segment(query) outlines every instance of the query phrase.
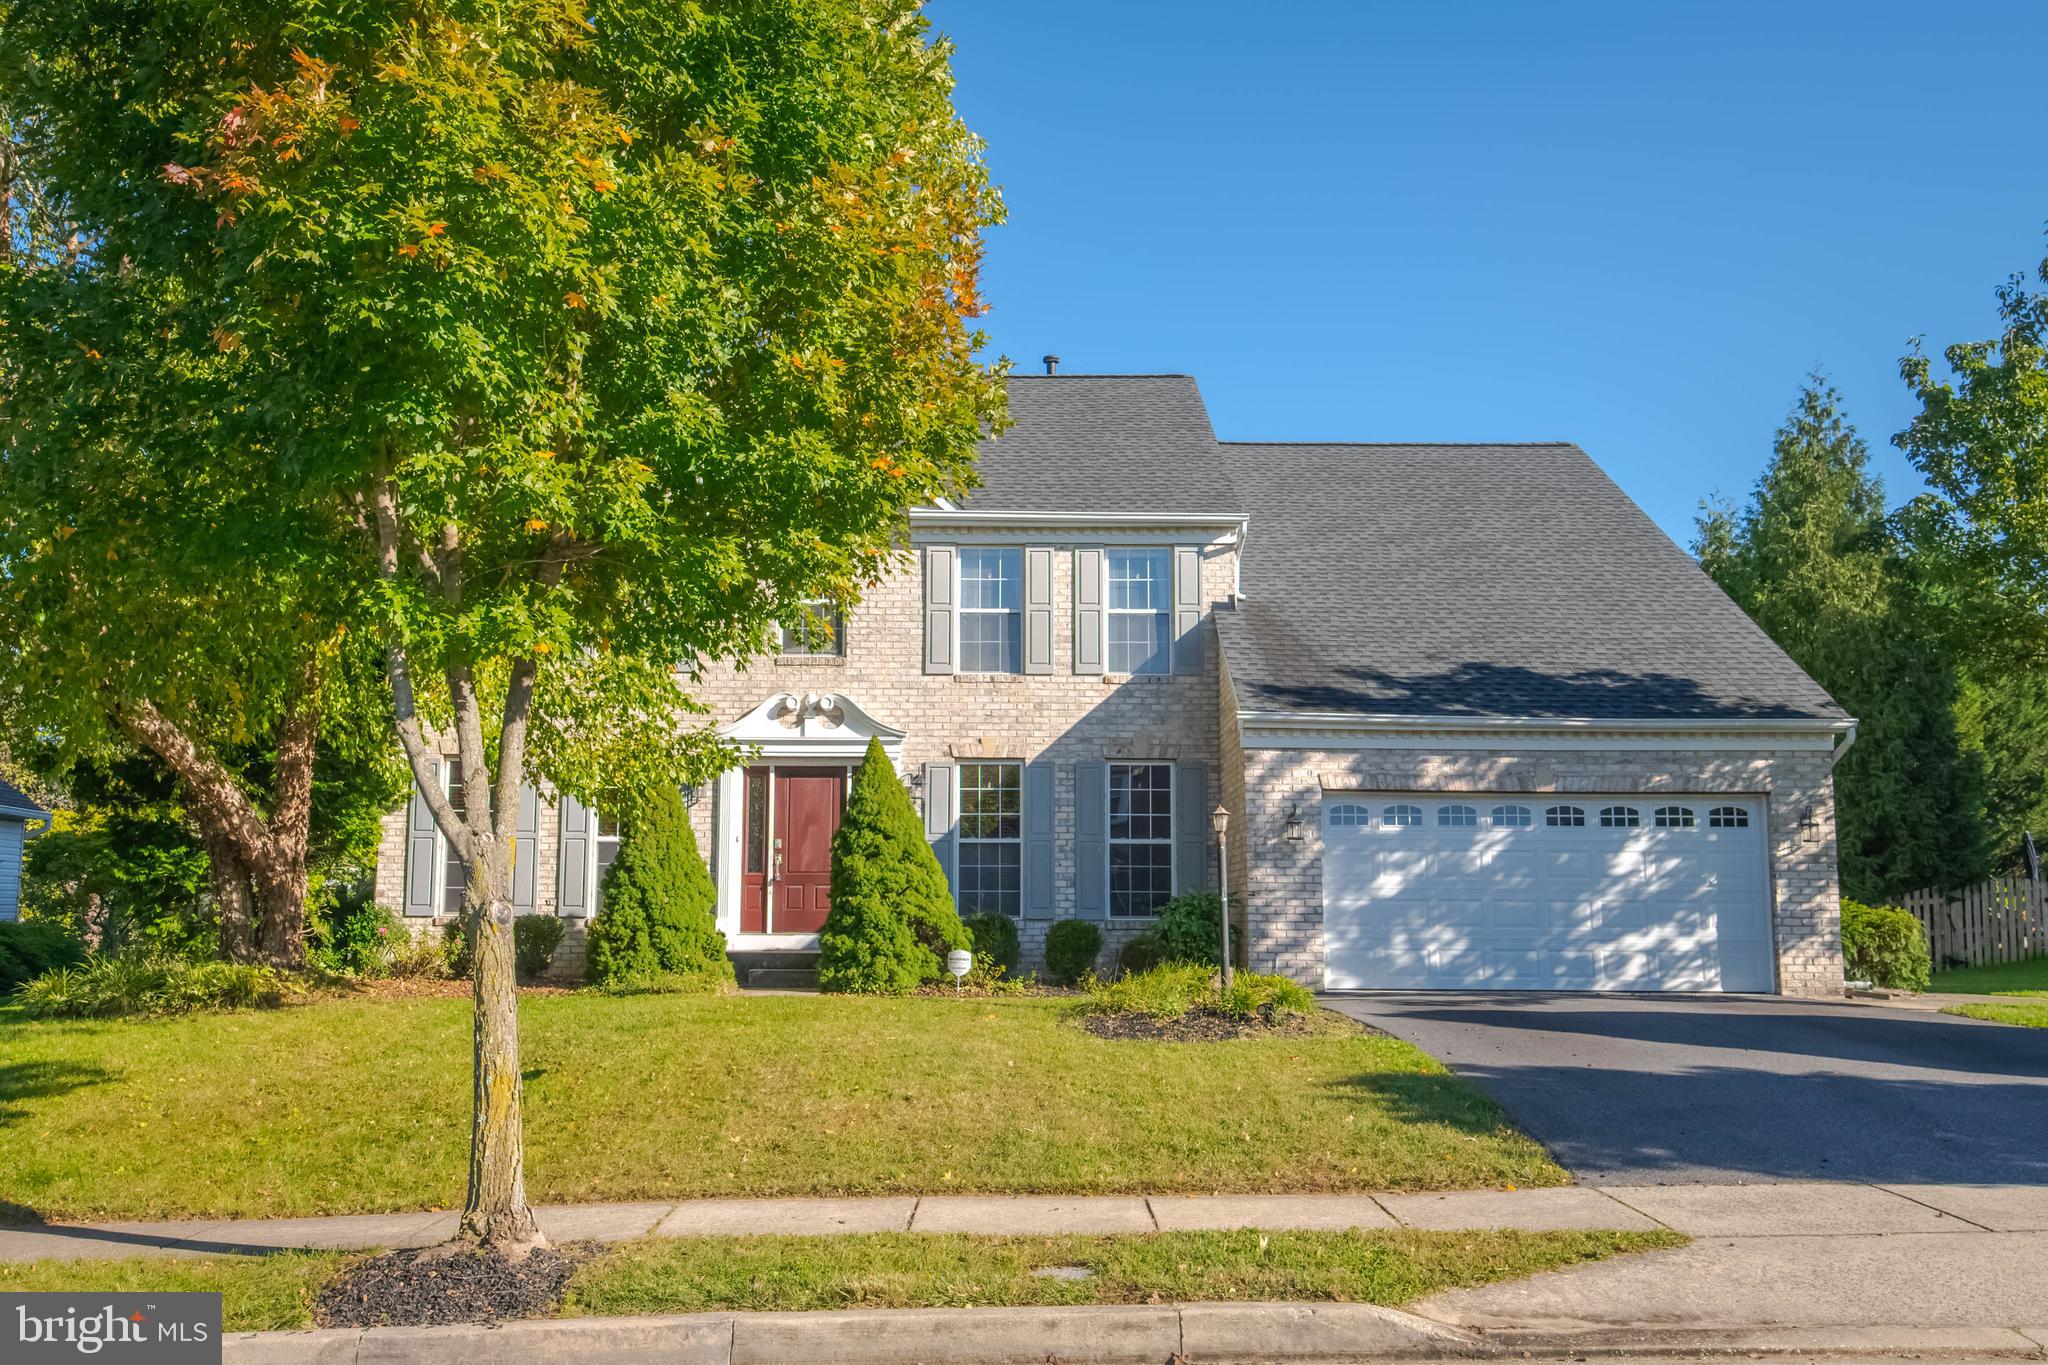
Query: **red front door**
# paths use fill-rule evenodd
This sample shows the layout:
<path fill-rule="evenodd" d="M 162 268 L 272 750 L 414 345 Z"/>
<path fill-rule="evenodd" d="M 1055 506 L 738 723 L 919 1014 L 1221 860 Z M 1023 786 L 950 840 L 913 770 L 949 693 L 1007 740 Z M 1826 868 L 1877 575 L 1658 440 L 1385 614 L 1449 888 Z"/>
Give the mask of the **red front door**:
<path fill-rule="evenodd" d="M 773 772 L 774 808 L 772 931 L 779 933 L 811 933 L 822 929 L 828 912 L 832 841 L 841 816 L 846 782 L 846 769 L 781 769 Z"/>

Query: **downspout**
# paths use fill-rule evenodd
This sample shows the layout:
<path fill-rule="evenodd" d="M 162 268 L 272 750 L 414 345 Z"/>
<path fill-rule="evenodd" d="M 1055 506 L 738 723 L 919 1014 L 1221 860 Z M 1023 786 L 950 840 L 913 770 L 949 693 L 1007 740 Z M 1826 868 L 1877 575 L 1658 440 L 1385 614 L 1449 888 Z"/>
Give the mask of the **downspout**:
<path fill-rule="evenodd" d="M 1830 761 L 1830 772 L 1834 769 L 1853 746 L 1858 736 L 1858 730 L 1857 723 L 1852 720 L 1842 742 L 1832 750 Z"/>
<path fill-rule="evenodd" d="M 1243 598 L 1242 587 L 1242 566 L 1249 526 L 1249 515 L 1239 523 L 1236 539 L 1236 552 L 1233 563 L 1233 576 L 1232 605 L 1236 606 Z"/>

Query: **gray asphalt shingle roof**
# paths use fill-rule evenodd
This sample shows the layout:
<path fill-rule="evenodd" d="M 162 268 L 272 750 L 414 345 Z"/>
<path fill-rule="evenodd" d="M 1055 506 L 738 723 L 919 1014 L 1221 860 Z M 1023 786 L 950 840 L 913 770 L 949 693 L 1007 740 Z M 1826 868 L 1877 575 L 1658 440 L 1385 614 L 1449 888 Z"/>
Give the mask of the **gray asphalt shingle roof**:
<path fill-rule="evenodd" d="M 1186 375 L 1011 376 L 1007 387 L 1013 426 L 998 437 L 982 442 L 979 466 L 982 483 L 964 503 L 970 509 L 1009 511 L 1121 510 L 1171 512 L 1235 512 L 1227 479 L 1214 458 L 1216 439 L 1195 381 Z"/>
<path fill-rule="evenodd" d="M 0 779 L 0 818 L 20 818 L 39 819 L 48 815 L 37 803 L 4 779 Z"/>
<path fill-rule="evenodd" d="M 1240 606 L 1216 612 L 1217 627 L 1241 707 L 1257 710 L 1483 718 L 1626 719 L 1843 719 L 1842 711 L 1575 444 L 1217 444 L 1196 384 L 1187 376 L 1027 376 L 1009 381 L 1014 428 L 981 448 L 982 487 L 966 504 L 976 510 L 1248 513 Z"/>

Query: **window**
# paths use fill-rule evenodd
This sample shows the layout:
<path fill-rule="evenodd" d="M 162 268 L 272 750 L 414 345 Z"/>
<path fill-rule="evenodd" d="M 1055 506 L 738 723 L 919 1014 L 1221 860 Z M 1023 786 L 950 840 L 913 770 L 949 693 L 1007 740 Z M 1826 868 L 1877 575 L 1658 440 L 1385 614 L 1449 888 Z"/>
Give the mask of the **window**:
<path fill-rule="evenodd" d="M 748 770 L 747 778 L 744 838 L 744 870 L 747 875 L 765 875 L 766 863 L 769 792 L 769 773 L 763 767 Z"/>
<path fill-rule="evenodd" d="M 1634 807 L 1617 805 L 1603 808 L 1600 812 L 1599 821 L 1601 828 L 1638 828 L 1641 823 L 1639 811 Z"/>
<path fill-rule="evenodd" d="M 1366 806 L 1350 803 L 1334 805 L 1329 811 L 1328 820 L 1330 825 L 1338 827 L 1364 827 L 1370 824 L 1370 811 Z"/>
<path fill-rule="evenodd" d="M 619 817 L 601 810 L 596 813 L 597 823 L 592 862 L 593 885 L 590 900 L 593 914 L 601 914 L 603 910 L 603 881 L 608 870 L 618 856 L 622 833 Z"/>
<path fill-rule="evenodd" d="M 1015 917 L 1021 914 L 1021 765 L 1017 763 L 966 763 L 959 767 L 958 907 L 961 914 L 993 912 Z"/>
<path fill-rule="evenodd" d="M 1439 806 L 1437 813 L 1437 826 L 1442 827 L 1476 827 L 1479 822 L 1477 808 L 1468 805 L 1455 804 Z"/>
<path fill-rule="evenodd" d="M 786 656 L 832 657 L 844 655 L 843 611 L 839 605 L 825 599 L 813 599 L 802 604 L 803 615 L 796 623 L 779 627 L 778 652 Z"/>
<path fill-rule="evenodd" d="M 1156 914 L 1172 894 L 1173 872 L 1172 764 L 1109 764 L 1109 896 L 1111 916 L 1143 916 Z"/>
<path fill-rule="evenodd" d="M 1693 810 L 1683 806 L 1661 806 L 1654 811 L 1654 823 L 1657 828 L 1694 828 L 1697 822 Z"/>
<path fill-rule="evenodd" d="M 1492 825 L 1504 828 L 1526 828 L 1532 825 L 1532 813 L 1529 807 L 1520 805 L 1497 805 L 1491 809 L 1489 818 Z"/>
<path fill-rule="evenodd" d="M 1170 575 L 1168 551 L 1161 549 L 1113 549 L 1108 550 L 1107 672 L 1133 674 L 1164 674 L 1170 670 Z"/>
<path fill-rule="evenodd" d="M 1550 827 L 1584 827 L 1586 823 L 1584 808 L 1570 805 L 1555 805 L 1546 809 L 1546 825 Z"/>
<path fill-rule="evenodd" d="M 960 671 L 971 673 L 1016 673 L 1021 671 L 1021 638 L 1022 552 L 1018 549 L 963 547 L 959 552 L 960 594 Z"/>
<path fill-rule="evenodd" d="M 1734 806 L 1718 806 L 1710 810 L 1708 823 L 1710 828 L 1746 828 L 1749 824 L 1748 813 L 1741 808 Z"/>
<path fill-rule="evenodd" d="M 1380 823 L 1383 828 L 1420 826 L 1422 822 L 1422 812 L 1419 806 L 1401 804 L 1390 806 L 1384 809 Z"/>
<path fill-rule="evenodd" d="M 463 909 L 466 889 L 466 873 L 463 861 L 455 847 L 444 834 L 441 839 L 444 852 L 444 863 L 441 913 L 445 915 L 460 915 Z M 446 773 L 446 790 L 454 810 L 459 814 L 465 814 L 465 789 L 458 763 L 448 762 Z"/>

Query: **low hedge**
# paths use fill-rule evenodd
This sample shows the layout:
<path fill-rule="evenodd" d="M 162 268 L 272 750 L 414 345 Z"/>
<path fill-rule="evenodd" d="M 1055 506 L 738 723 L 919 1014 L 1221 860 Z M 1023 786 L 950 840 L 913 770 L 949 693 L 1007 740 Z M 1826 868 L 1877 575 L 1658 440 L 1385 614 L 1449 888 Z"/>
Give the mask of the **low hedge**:
<path fill-rule="evenodd" d="M 1088 1013 L 1137 1014 L 1160 1019 L 1177 1019 L 1199 1010 L 1243 1019 L 1262 1012 L 1274 1016 L 1311 1013 L 1317 1008 L 1312 993 L 1289 978 L 1237 971 L 1230 987 L 1223 989 L 1217 968 L 1197 964 L 1169 963 L 1093 987 L 1084 1006 Z"/>
<path fill-rule="evenodd" d="M 1021 962 L 1021 949 L 1017 922 L 1010 917 L 999 913 L 987 912 L 964 917 L 963 922 L 972 941 L 972 949 L 978 958 L 986 955 L 1007 975 L 1015 977 Z"/>
<path fill-rule="evenodd" d="M 1095 969 L 1102 950 L 1102 935 L 1100 927 L 1091 921 L 1068 919 L 1055 922 L 1048 931 L 1044 949 L 1048 976 L 1057 985 L 1073 985 Z"/>
<path fill-rule="evenodd" d="M 34 979 L 17 992 L 16 1000 L 31 1018 L 94 1018 L 185 1013 L 205 1009 L 266 1008 L 282 1004 L 289 983 L 277 970 L 265 966 L 219 962 L 191 962 L 176 958 L 141 956 L 96 957 L 79 966 L 56 969 Z"/>
<path fill-rule="evenodd" d="M 10 992 L 49 971 L 79 965 L 86 957 L 85 945 L 63 925 L 46 921 L 0 921 L 0 993 Z"/>
<path fill-rule="evenodd" d="M 1907 911 L 1896 907 L 1868 905 L 1845 898 L 1842 903 L 1841 934 L 1847 977 L 1868 981 L 1881 988 L 1908 991 L 1926 991 L 1931 981 L 1931 954 L 1923 925 Z"/>

